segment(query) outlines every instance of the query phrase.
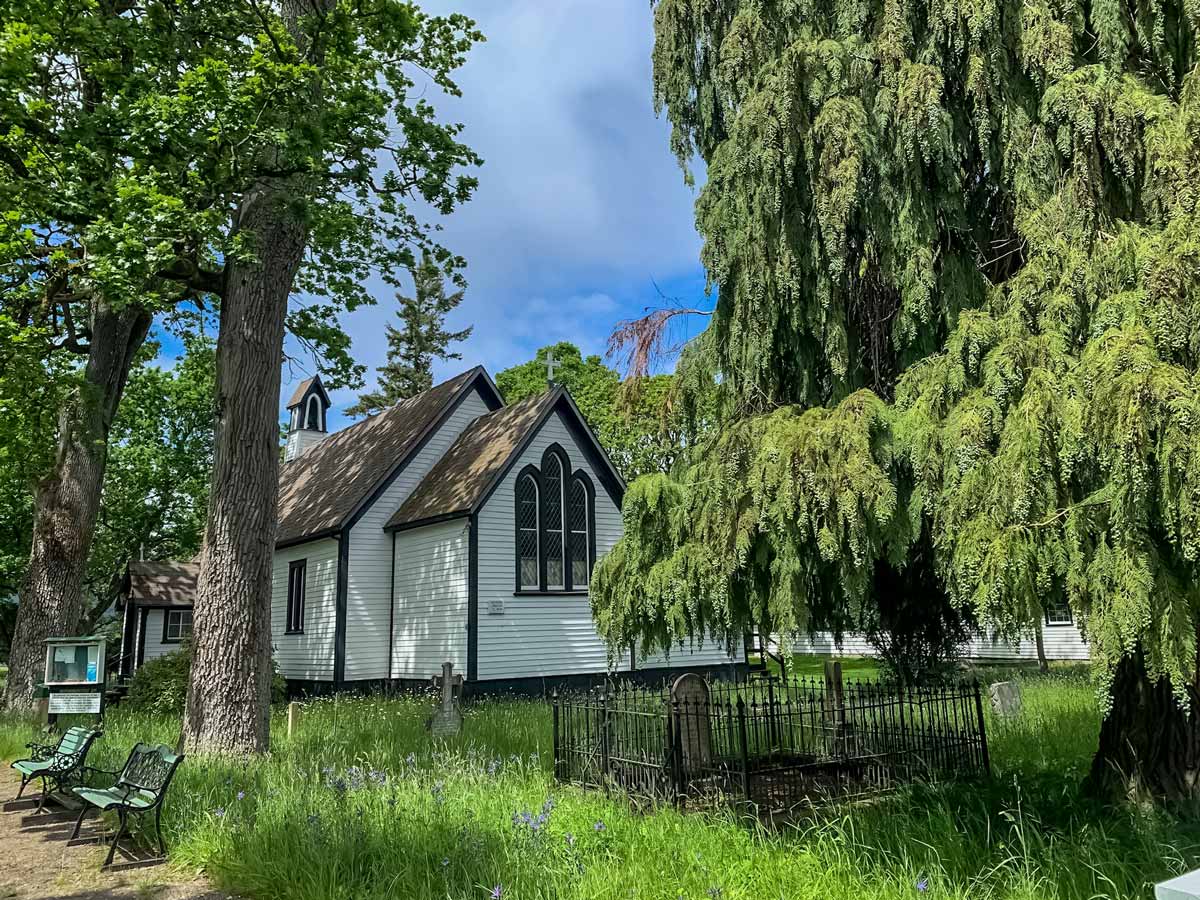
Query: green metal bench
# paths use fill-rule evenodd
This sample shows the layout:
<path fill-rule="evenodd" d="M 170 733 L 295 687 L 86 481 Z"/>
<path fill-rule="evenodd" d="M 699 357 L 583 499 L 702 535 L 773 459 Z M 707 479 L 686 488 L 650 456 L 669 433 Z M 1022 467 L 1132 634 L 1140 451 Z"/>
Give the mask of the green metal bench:
<path fill-rule="evenodd" d="M 120 841 L 126 832 L 129 816 L 136 815 L 139 819 L 153 810 L 159 857 L 155 860 L 135 860 L 140 863 L 166 860 L 166 847 L 161 832 L 160 817 L 163 800 L 176 770 L 184 758 L 182 754 L 174 754 L 166 745 L 152 746 L 139 742 L 134 747 L 120 773 L 92 770 L 118 777 L 111 788 L 74 787 L 73 792 L 83 803 L 69 841 L 76 841 L 86 813 L 93 808 L 101 812 L 112 809 L 118 811 L 119 827 L 111 843 L 102 869 L 111 866 Z M 128 851 L 122 850 L 130 859 L 135 859 Z"/>
<path fill-rule="evenodd" d="M 15 761 L 10 766 L 22 775 L 22 782 L 16 799 L 20 799 L 28 783 L 35 778 L 40 778 L 42 783 L 42 795 L 36 811 L 41 812 L 49 795 L 55 791 L 64 793 L 84 780 L 87 755 L 92 745 L 103 733 L 100 729 L 77 726 L 67 730 L 56 744 L 28 743 L 27 747 L 33 752 L 31 758 Z"/>

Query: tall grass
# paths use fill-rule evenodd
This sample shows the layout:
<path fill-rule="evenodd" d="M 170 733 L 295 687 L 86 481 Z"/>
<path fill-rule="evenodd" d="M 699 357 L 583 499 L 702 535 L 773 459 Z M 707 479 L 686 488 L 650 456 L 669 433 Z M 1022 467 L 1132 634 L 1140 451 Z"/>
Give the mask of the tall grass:
<path fill-rule="evenodd" d="M 549 710 L 529 701 L 489 701 L 468 708 L 463 735 L 447 743 L 433 741 L 424 728 L 432 700 L 339 699 L 308 703 L 296 736 L 288 740 L 282 714 L 274 715 L 272 754 L 247 763 L 195 758 L 186 760 L 168 798 L 164 822 L 174 861 L 204 868 L 220 887 L 255 898 L 485 898 L 500 884 L 503 898 L 839 898 L 1003 898 L 1007 900 L 1078 900 L 1149 897 L 1151 884 L 1200 862 L 1200 824 L 1156 811 L 1092 805 L 1077 789 L 1096 743 L 1098 716 L 1091 688 L 1084 677 L 1067 673 L 1023 678 L 1025 711 L 1015 722 L 988 721 L 995 776 L 987 783 L 915 786 L 869 803 L 826 809 L 768 828 L 732 814 L 683 815 L 666 808 L 636 810 L 622 800 L 554 785 L 551 775 Z M 176 742 L 179 723 L 133 715 L 116 708 L 107 716 L 105 736 L 95 749 L 97 763 L 115 769 L 135 740 Z M 28 722 L 0 722 L 0 753 L 11 759 L 29 735 Z"/>

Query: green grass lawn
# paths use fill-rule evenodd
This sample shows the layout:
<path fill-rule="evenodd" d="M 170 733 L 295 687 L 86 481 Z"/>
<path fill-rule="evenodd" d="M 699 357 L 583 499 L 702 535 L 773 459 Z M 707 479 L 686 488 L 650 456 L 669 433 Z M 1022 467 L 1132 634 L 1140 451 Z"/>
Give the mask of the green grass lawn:
<path fill-rule="evenodd" d="M 1080 798 L 1078 787 L 1097 740 L 1099 716 L 1092 688 L 1080 671 L 1064 670 L 1045 676 L 1009 670 L 1024 683 L 1025 713 L 1016 723 L 988 723 L 995 777 L 987 784 L 915 786 L 881 799 L 825 811 L 772 831 L 732 815 L 682 815 L 670 809 L 636 810 L 619 800 L 554 784 L 550 772 L 550 717 L 546 705 L 522 701 L 489 701 L 469 708 L 463 736 L 445 745 L 433 742 L 422 727 L 433 705 L 425 700 L 324 700 L 308 704 L 297 737 L 288 740 L 281 712 L 273 718 L 273 753 L 249 762 L 188 758 L 168 798 L 165 826 L 175 861 L 204 868 L 219 887 L 254 898 L 485 898 L 500 884 L 504 900 L 532 898 L 802 898 L 806 900 L 937 898 L 1027 900 L 1149 898 L 1151 883 L 1200 864 L 1200 824 L 1153 810 L 1099 807 Z M 95 764 L 116 768 L 135 739 L 175 742 L 179 722 L 140 717 L 115 708 L 95 752 Z M 0 720 L 0 757 L 13 758 L 30 735 L 28 723 Z"/>

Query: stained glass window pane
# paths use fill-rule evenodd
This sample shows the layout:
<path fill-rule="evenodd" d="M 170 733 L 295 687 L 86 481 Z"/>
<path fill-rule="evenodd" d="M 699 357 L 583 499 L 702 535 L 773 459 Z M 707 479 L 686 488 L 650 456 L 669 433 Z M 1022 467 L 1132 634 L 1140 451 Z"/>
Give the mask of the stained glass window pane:
<path fill-rule="evenodd" d="M 525 475 L 519 479 L 517 487 L 517 513 L 518 575 L 520 587 L 528 589 L 537 589 L 540 585 L 538 566 L 538 493 L 536 484 L 531 476 Z"/>
<path fill-rule="evenodd" d="M 553 454 L 549 454 L 543 466 L 544 514 L 545 542 L 543 549 L 546 561 L 547 587 L 560 589 L 565 586 L 563 524 L 563 475 L 561 461 Z"/>

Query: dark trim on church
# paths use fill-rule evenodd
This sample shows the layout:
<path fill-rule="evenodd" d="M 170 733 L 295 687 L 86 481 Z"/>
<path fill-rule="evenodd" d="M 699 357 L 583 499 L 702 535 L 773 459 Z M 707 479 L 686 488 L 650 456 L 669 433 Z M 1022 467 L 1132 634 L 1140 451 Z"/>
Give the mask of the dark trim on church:
<path fill-rule="evenodd" d="M 340 690 L 345 682 L 348 575 L 349 559 L 350 525 L 342 529 L 339 539 L 336 578 L 335 610 L 334 661 L 333 685 Z"/>
<path fill-rule="evenodd" d="M 472 682 L 478 677 L 478 626 L 479 612 L 478 607 L 479 551 L 478 518 L 477 514 L 471 514 L 469 522 L 468 545 L 468 598 L 467 621 L 467 670 L 465 674 L 467 682 Z"/>

